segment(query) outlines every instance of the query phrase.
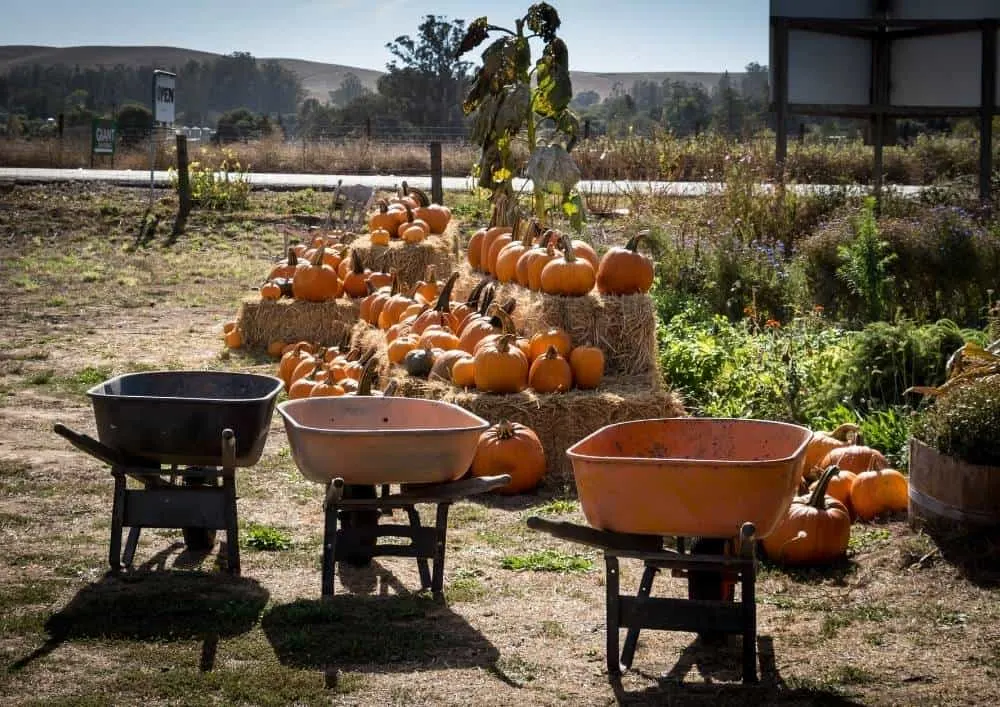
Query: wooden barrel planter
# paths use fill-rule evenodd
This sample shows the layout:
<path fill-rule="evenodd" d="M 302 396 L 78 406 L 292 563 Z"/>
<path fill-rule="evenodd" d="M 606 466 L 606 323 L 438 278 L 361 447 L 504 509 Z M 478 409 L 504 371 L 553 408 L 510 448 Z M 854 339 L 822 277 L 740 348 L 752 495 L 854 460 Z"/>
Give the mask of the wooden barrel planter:
<path fill-rule="evenodd" d="M 930 527 L 966 532 L 1000 527 L 1000 466 L 975 465 L 941 453 L 917 439 L 911 438 L 909 445 L 909 521 L 915 528 Z"/>

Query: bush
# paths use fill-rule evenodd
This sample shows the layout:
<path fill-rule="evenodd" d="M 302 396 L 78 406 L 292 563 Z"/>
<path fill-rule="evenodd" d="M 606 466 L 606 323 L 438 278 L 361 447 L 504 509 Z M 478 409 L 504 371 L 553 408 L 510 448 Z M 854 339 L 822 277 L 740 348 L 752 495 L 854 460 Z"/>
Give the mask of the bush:
<path fill-rule="evenodd" d="M 1000 428 L 1000 373 L 970 381 L 940 396 L 916 416 L 912 431 L 913 436 L 944 454 L 958 458 L 973 464 L 1000 466 L 1000 437 L 997 433 Z"/>
<path fill-rule="evenodd" d="M 920 321 L 952 320 L 966 326 L 984 326 L 989 305 L 989 293 L 1000 280 L 1000 230 L 996 225 L 985 227 L 975 215 L 961 207 L 938 205 L 930 207 L 912 204 L 905 207 L 905 215 L 884 217 L 878 221 L 879 239 L 887 245 L 881 255 L 891 257 L 884 267 L 884 278 L 891 278 L 892 286 L 881 293 L 883 316 L 894 318 L 903 317 Z M 868 301 L 837 273 L 844 261 L 840 254 L 856 242 L 856 223 L 852 210 L 843 210 L 803 241 L 797 256 L 815 301 L 834 317 L 869 321 Z"/>
<path fill-rule="evenodd" d="M 905 391 L 912 386 L 936 386 L 947 380 L 946 365 L 951 355 L 970 339 L 982 344 L 983 334 L 970 330 L 962 330 L 954 322 L 943 320 L 932 324 L 918 325 L 907 319 L 896 323 L 876 322 L 851 335 L 850 354 L 836 379 L 830 382 L 837 388 L 837 396 L 844 402 L 862 411 L 884 408 L 907 404 Z"/>

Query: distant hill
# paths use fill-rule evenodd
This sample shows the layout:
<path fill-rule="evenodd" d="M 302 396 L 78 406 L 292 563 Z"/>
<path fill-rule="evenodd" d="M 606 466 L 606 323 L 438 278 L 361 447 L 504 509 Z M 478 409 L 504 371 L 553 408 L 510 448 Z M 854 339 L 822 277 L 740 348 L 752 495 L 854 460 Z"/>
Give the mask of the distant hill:
<path fill-rule="evenodd" d="M 89 46 L 59 47 L 20 45 L 0 45 L 0 75 L 15 66 L 24 64 L 59 65 L 87 67 L 125 65 L 153 65 L 159 68 L 178 68 L 190 60 L 206 61 L 218 58 L 219 54 L 175 47 L 149 46 Z M 370 69 L 287 58 L 276 58 L 281 65 L 297 74 L 309 96 L 325 102 L 330 91 L 338 89 L 348 73 L 354 73 L 366 87 L 375 90 L 377 80 L 384 72 Z M 571 71 L 574 93 L 595 91 L 603 98 L 610 94 L 616 84 L 620 84 L 627 91 L 635 81 L 642 80 L 660 82 L 667 79 L 701 84 L 711 90 L 718 82 L 723 73 L 697 72 L 650 72 L 606 73 Z M 268 57 L 255 57 L 260 61 L 268 61 Z M 735 80 L 741 73 L 730 73 Z"/>

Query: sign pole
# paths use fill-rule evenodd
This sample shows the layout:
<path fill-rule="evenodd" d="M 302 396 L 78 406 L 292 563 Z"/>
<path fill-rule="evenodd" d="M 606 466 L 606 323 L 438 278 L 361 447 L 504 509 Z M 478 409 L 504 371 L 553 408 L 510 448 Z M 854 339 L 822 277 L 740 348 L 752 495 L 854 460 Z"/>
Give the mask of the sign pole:
<path fill-rule="evenodd" d="M 156 129 L 158 125 L 173 125 L 175 114 L 175 82 L 176 74 L 161 70 L 154 70 L 152 85 L 152 122 L 150 134 L 150 188 L 149 207 L 152 211 L 154 189 L 156 145 Z"/>

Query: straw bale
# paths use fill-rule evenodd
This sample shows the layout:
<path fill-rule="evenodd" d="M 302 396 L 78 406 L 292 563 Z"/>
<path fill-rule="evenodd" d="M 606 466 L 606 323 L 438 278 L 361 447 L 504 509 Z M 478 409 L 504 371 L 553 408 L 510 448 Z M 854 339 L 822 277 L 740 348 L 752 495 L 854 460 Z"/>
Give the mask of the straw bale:
<path fill-rule="evenodd" d="M 391 241 L 389 246 L 372 246 L 369 234 L 360 235 L 351 244 L 351 249 L 358 252 L 365 266 L 373 270 L 388 272 L 391 268 L 395 268 L 402 283 L 413 284 L 424 279 L 428 265 L 434 265 L 439 279 L 445 278 L 456 267 L 455 251 L 458 228 L 457 222 L 452 220 L 443 234 L 429 236 L 426 240 L 418 244 L 406 244 L 398 240 Z"/>
<path fill-rule="evenodd" d="M 605 296 L 594 291 L 583 297 L 565 297 L 533 292 L 515 284 L 502 285 L 497 295 L 497 302 L 512 298 L 517 302 L 512 316 L 520 332 L 527 336 L 556 327 L 569 332 L 574 346 L 585 345 L 597 346 L 604 351 L 606 360 L 606 374 L 612 376 L 627 376 L 648 374 L 656 371 L 656 319 L 654 302 L 648 294 Z"/>
<path fill-rule="evenodd" d="M 352 328 L 350 335 L 350 346 L 359 348 L 364 352 L 374 347 L 379 365 L 378 372 L 380 380 L 387 381 L 390 374 L 390 365 L 388 361 L 387 344 L 384 331 L 366 322 L 358 320 Z"/>
<path fill-rule="evenodd" d="M 305 341 L 334 346 L 342 341 L 358 320 L 360 304 L 358 300 L 341 299 L 318 303 L 283 298 L 276 301 L 257 299 L 247 299 L 241 303 L 236 325 L 242 330 L 244 346 L 250 349 L 265 349 L 272 341 L 281 340 L 288 342 Z"/>
<path fill-rule="evenodd" d="M 545 485 L 573 487 L 572 465 L 564 451 L 581 439 L 606 425 L 633 420 L 684 416 L 686 412 L 679 396 L 662 388 L 656 375 L 607 378 L 599 389 L 590 391 L 574 390 L 564 393 L 540 394 L 530 391 L 514 394 L 485 394 L 439 382 L 432 382 L 407 376 L 396 367 L 392 373 L 399 386 L 397 395 L 439 400 L 459 405 L 493 423 L 506 419 L 526 425 L 536 432 L 545 450 L 547 461 Z"/>

